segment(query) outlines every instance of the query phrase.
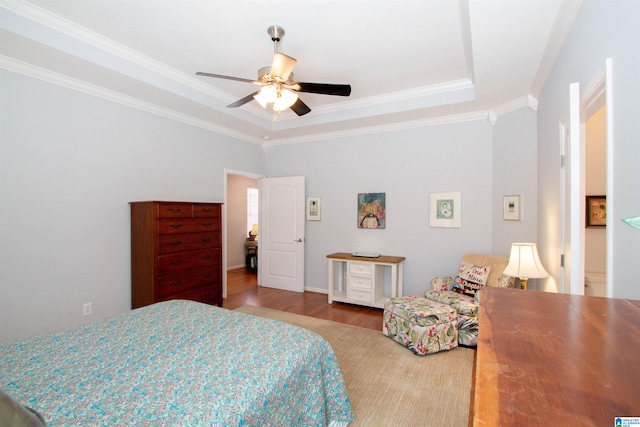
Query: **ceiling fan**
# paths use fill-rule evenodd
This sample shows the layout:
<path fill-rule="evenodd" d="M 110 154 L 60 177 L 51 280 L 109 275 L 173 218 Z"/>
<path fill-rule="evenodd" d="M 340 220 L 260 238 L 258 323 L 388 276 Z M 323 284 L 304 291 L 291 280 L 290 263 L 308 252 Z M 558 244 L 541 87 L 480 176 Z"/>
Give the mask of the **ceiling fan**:
<path fill-rule="evenodd" d="M 274 43 L 274 54 L 271 66 L 262 67 L 258 71 L 258 80 L 253 80 L 203 72 L 197 72 L 196 75 L 252 83 L 263 87 L 259 90 L 227 106 L 229 108 L 239 107 L 255 99 L 264 109 L 269 104 L 273 104 L 274 111 L 278 113 L 289 108 L 301 117 L 312 110 L 298 97 L 297 92 L 302 92 L 329 95 L 349 96 L 351 92 L 351 85 L 345 84 L 310 83 L 293 81 L 293 68 L 298 60 L 278 52 L 278 43 L 285 34 L 284 29 L 278 26 L 270 26 L 267 31 Z"/>

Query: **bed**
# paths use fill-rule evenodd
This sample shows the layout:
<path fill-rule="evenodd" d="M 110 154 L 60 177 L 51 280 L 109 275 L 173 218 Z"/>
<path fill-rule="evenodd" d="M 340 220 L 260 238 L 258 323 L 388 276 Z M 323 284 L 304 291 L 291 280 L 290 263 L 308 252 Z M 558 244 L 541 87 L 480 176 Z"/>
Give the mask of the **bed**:
<path fill-rule="evenodd" d="M 0 389 L 19 403 L 40 413 L 49 425 L 121 425 L 302 426 L 347 425 L 354 417 L 337 360 L 328 342 L 313 332 L 278 321 L 256 317 L 213 306 L 182 300 L 173 300 L 144 307 L 107 319 L 22 341 L 0 344 Z"/>

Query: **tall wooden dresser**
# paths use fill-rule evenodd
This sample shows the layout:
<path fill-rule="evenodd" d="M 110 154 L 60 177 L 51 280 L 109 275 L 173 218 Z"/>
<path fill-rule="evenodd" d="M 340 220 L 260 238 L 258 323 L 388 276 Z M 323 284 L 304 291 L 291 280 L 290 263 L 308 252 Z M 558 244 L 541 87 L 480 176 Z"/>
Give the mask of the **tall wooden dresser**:
<path fill-rule="evenodd" d="M 187 299 L 222 306 L 221 203 L 203 203 L 147 201 L 143 202 L 131 202 L 131 225 L 132 309 L 161 301 L 173 299 Z"/>

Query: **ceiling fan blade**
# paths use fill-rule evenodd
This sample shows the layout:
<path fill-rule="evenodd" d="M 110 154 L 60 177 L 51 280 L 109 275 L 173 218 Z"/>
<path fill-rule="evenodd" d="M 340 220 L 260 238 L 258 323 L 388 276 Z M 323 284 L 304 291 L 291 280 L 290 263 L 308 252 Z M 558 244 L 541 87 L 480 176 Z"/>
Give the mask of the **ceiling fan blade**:
<path fill-rule="evenodd" d="M 253 93 L 231 104 L 227 105 L 227 108 L 234 108 L 239 107 L 253 100 L 254 95 L 256 95 L 261 91 L 257 91 Z"/>
<path fill-rule="evenodd" d="M 297 60 L 293 58 L 275 51 L 270 71 L 270 77 L 280 77 L 283 81 L 287 81 L 289 77 L 292 72 Z"/>
<path fill-rule="evenodd" d="M 209 77 L 218 78 L 237 81 L 252 83 L 254 83 L 254 80 L 223 75 L 209 73 L 203 72 L 197 72 L 196 75 Z"/>
<path fill-rule="evenodd" d="M 305 103 L 298 98 L 296 101 L 290 108 L 293 111 L 299 116 L 305 115 L 306 114 L 310 112 L 311 110 Z"/>
<path fill-rule="evenodd" d="M 347 84 L 337 84 L 315 83 L 307 83 L 299 82 L 296 84 L 300 86 L 299 92 L 303 92 L 321 94 L 328 95 L 345 96 L 349 96 L 351 92 L 351 86 Z"/>

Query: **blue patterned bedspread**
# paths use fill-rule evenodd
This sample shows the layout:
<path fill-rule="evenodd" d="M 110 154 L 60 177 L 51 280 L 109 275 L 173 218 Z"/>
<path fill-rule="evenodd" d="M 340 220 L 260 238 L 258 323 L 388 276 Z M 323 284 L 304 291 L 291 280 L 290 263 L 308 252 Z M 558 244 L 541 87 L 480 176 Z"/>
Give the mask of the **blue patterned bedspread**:
<path fill-rule="evenodd" d="M 288 324 L 189 301 L 174 300 L 145 307 L 108 319 L 19 342 L 0 344 L 0 387 L 16 400 L 40 412 L 51 426 L 70 425 L 176 425 L 249 426 L 324 426 L 331 422 L 350 422 L 354 417 L 336 357 L 328 342 L 313 332 Z"/>

